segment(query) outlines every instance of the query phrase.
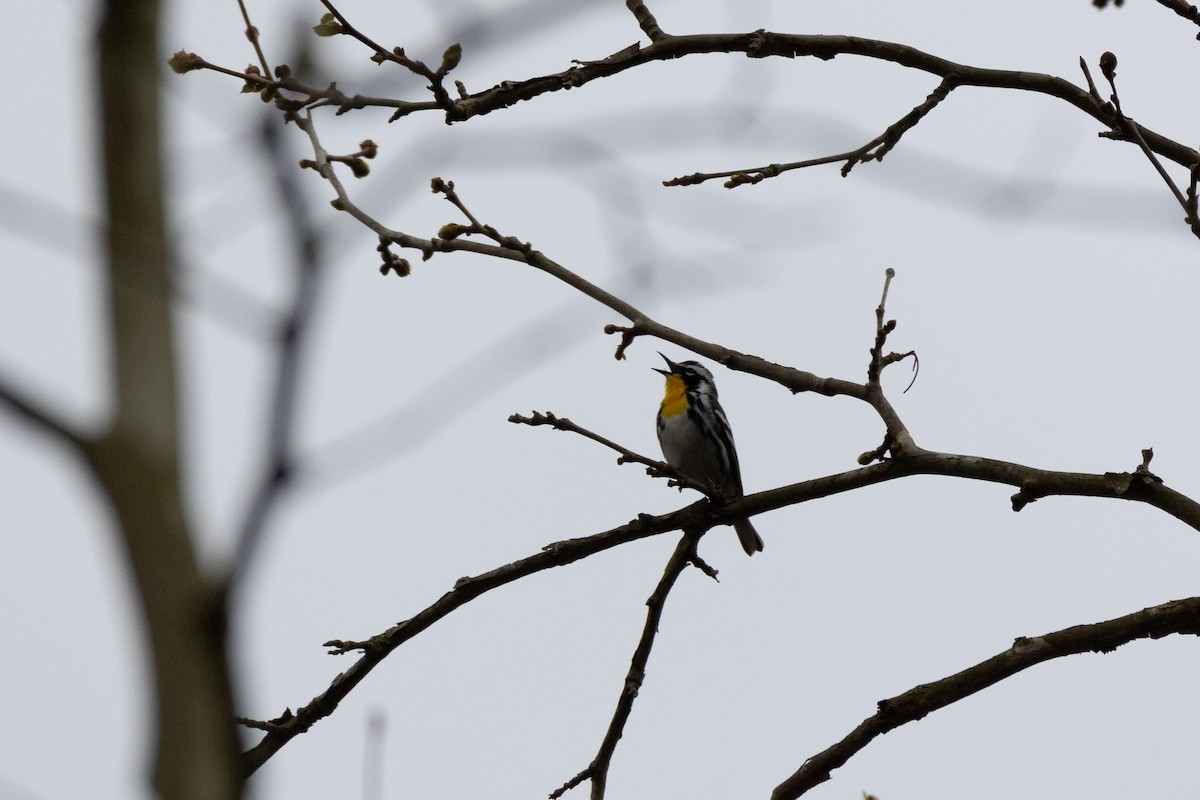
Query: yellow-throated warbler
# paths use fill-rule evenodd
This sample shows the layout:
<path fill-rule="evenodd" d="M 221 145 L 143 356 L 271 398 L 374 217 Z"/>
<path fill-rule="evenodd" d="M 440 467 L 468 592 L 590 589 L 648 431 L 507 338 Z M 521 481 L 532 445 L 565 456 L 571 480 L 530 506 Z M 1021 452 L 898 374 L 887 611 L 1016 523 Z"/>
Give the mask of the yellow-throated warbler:
<path fill-rule="evenodd" d="M 717 397 L 717 390 L 711 372 L 695 360 L 676 363 L 662 356 L 670 370 L 654 369 L 666 377 L 666 390 L 657 417 L 657 434 L 666 462 L 690 478 L 701 483 L 710 483 L 719 491 L 734 499 L 744 494 L 738 458 L 729 423 Z M 748 519 L 740 519 L 732 523 L 744 550 L 749 556 L 763 550 L 763 541 Z"/>

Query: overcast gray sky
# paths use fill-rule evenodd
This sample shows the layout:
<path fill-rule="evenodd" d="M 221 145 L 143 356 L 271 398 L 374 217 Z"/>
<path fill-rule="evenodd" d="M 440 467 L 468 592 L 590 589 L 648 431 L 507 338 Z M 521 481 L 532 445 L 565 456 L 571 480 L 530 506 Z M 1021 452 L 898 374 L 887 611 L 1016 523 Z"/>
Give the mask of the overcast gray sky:
<path fill-rule="evenodd" d="M 928 448 L 1085 472 L 1130 471 L 1153 445 L 1153 470 L 1182 493 L 1200 495 L 1194 369 L 1200 250 L 1166 188 L 1135 147 L 1098 138 L 1090 118 L 1044 95 L 959 89 L 879 164 L 808 170 L 740 189 L 661 187 L 667 177 L 823 156 L 862 145 L 925 98 L 938 80 L 913 70 L 843 56 L 829 62 L 714 55 L 655 64 L 447 128 L 433 113 L 388 125 L 386 111 L 316 116 L 327 149 L 347 153 L 369 135 L 382 148 L 369 179 L 350 184 L 356 200 L 389 226 L 428 237 L 456 214 L 427 189 L 432 175 L 452 179 L 476 215 L 688 334 L 826 376 L 862 380 L 885 268 L 896 269 L 889 305 L 895 349 L 919 351 L 921 375 L 907 395 L 908 367 L 890 368 L 884 385 L 919 443 Z M 324 654 L 324 640 L 367 638 L 430 604 L 457 580 L 537 552 L 544 545 L 692 502 L 584 439 L 506 423 L 509 413 L 548 409 L 652 456 L 660 349 L 677 360 L 687 353 L 643 339 L 618 363 L 603 325 L 622 320 L 539 272 L 460 253 L 415 263 L 411 278 L 380 277 L 373 234 L 329 208 L 330 190 L 310 171 L 302 175 L 315 224 L 331 252 L 300 400 L 304 479 L 274 518 L 236 617 L 235 648 L 243 713 L 264 719 L 306 703 L 351 661 Z M 701 546 L 722 582 L 686 571 L 670 598 L 646 681 L 609 775 L 610 797 L 764 798 L 787 775 L 874 712 L 877 701 L 961 670 L 1031 636 L 1197 594 L 1198 533 L 1148 507 L 1105 500 L 1048 498 L 1013 515 L 1009 487 L 916 477 L 757 517 L 766 552 L 747 560 L 729 529 L 716 529 Z M 653 587 L 676 540 L 668 534 L 511 584 L 468 605 L 391 656 L 331 717 L 291 743 L 251 781 L 259 799 L 359 797 L 367 718 L 383 714 L 385 798 L 543 797 L 590 762 L 611 716 Z M 109 520 L 85 475 L 60 447 L 0 413 L 2 695 L 0 800 L 145 797 L 148 697 L 136 618 Z M 1190 797 L 1197 783 L 1196 641 L 1173 638 L 1048 663 L 874 742 L 810 798 L 902 797 Z M 207 560 L 224 563 L 258 469 L 272 362 L 262 314 L 288 300 L 286 231 L 257 142 L 264 106 L 230 78 L 199 72 L 165 78 L 175 219 L 188 290 L 180 312 L 189 507 Z M 0 376 L 80 421 L 101 419 L 106 407 L 103 281 L 96 253 L 91 4 L 61 1 L 10 7 L 1 62 L 10 80 L 0 184 Z M 972 65 L 1049 72 L 1083 84 L 1077 60 L 1114 50 L 1126 113 L 1171 138 L 1196 141 L 1197 29 L 1151 1 L 1099 12 L 1087 2 L 657 2 L 650 5 L 670 33 L 769 30 L 881 37 Z M 644 37 L 618 0 L 345 3 L 338 7 L 379 40 L 434 62 L 454 40 L 465 48 L 455 76 L 473 91 L 604 57 Z M 750 491 L 848 470 L 882 439 L 882 424 L 861 402 L 804 395 L 716 369 Z M 253 60 L 235 1 L 172 3 L 162 45 L 238 69 Z M 344 37 L 306 43 L 343 90 L 423 99 L 421 85 Z M 320 3 L 247 0 L 272 62 L 293 59 L 298 32 L 321 18 Z M 298 159 L 307 144 L 292 126 L 284 137 Z"/>

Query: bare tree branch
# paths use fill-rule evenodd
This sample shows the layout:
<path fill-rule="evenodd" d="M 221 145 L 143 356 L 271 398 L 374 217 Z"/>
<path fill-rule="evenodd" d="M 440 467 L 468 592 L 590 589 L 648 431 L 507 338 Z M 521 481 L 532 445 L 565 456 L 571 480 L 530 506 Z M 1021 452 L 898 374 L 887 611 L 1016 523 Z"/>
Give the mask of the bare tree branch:
<path fill-rule="evenodd" d="M 652 42 L 670 37 L 661 28 L 652 12 L 648 9 L 645 3 L 638 0 L 626 0 L 627 7 L 633 14 L 642 30 Z"/>
<path fill-rule="evenodd" d="M 1115 84 L 1117 59 L 1113 53 L 1105 51 L 1100 60 L 1101 70 L 1111 89 L 1111 102 L 1117 115 L 1119 132 L 1109 132 L 1106 137 L 1136 142 L 1168 187 L 1177 201 L 1185 212 L 1185 220 L 1195 235 L 1200 238 L 1200 221 L 1195 212 L 1195 204 L 1190 198 L 1186 198 L 1147 143 L 1136 124 L 1124 114 Z M 1190 171 L 1194 173 L 1200 161 L 1192 163 Z"/>
<path fill-rule="evenodd" d="M 1163 6 L 1173 11 L 1180 16 L 1192 22 L 1197 25 L 1200 25 L 1200 9 L 1195 5 L 1185 2 L 1185 0 L 1156 0 Z M 1197 38 L 1200 39 L 1200 34 L 1197 34 Z"/>
<path fill-rule="evenodd" d="M 510 422 L 532 426 L 550 426 L 557 430 L 572 432 L 594 441 L 619 453 L 618 464 L 629 463 L 638 463 L 647 467 L 646 473 L 654 477 L 668 477 L 674 485 L 684 486 L 709 495 L 713 488 L 700 483 L 684 475 L 665 462 L 648 458 L 602 436 L 577 425 L 567 418 L 557 416 L 551 412 L 533 412 L 529 417 L 513 413 L 509 418 Z"/>
<path fill-rule="evenodd" d="M 300 387 L 301 367 L 310 330 L 310 322 L 316 306 L 322 268 L 321 248 L 293 163 L 284 150 L 278 127 L 265 120 L 261 129 L 263 149 L 270 161 L 280 203 L 290 230 L 288 238 L 295 267 L 294 293 L 291 304 L 280 319 L 277 334 L 278 349 L 265 452 L 267 462 L 242 522 L 234 558 L 225 582 L 227 594 L 233 592 L 251 564 L 269 517 L 280 495 L 291 479 L 295 457 L 293 443 L 296 404 Z"/>
<path fill-rule="evenodd" d="M 687 335 L 656 322 L 631 304 L 595 285 L 516 238 L 502 235 L 489 226 L 446 225 L 438 232 L 442 238 L 425 239 L 388 228 L 355 205 L 333 167 L 331 157 L 322 147 L 311 117 L 294 116 L 293 120 L 309 137 L 314 150 L 313 167 L 330 183 L 336 195 L 330 205 L 349 214 L 377 235 L 381 241 L 421 252 L 423 261 L 432 258 L 435 253 L 470 252 L 524 263 L 548 274 L 620 314 L 633 323 L 630 327 L 609 326 L 605 332 L 622 334 L 622 345 L 618 352 L 619 358 L 633 338 L 647 335 L 671 342 L 720 363 L 729 368 L 758 375 L 781 384 L 793 392 L 812 391 L 828 396 L 844 395 L 865 399 L 866 386 L 843 380 L 820 378 L 810 373 L 770 363 L 760 358 L 743 354 Z M 433 185 L 435 192 L 452 194 L 456 205 L 461 202 L 454 193 L 453 183 L 434 178 Z M 473 233 L 485 234 L 497 243 L 489 244 L 460 238 Z"/>
<path fill-rule="evenodd" d="M 1126 643 L 1145 638 L 1157 639 L 1173 634 L 1200 635 L 1200 596 L 1167 603 L 1103 622 L 1081 625 L 1031 638 L 1019 637 L 1011 648 L 959 673 L 928 684 L 918 686 L 896 697 L 878 702 L 878 712 L 864 721 L 839 742 L 810 758 L 791 776 L 776 787 L 771 800 L 794 800 L 830 778 L 830 774 L 879 736 L 954 703 L 1033 666 L 1056 658 L 1089 652 L 1108 653 Z"/>
<path fill-rule="evenodd" d="M 631 320 L 630 327 L 608 326 L 605 332 L 622 334 L 618 357 L 635 337 L 648 334 L 676 344 L 733 369 L 754 374 L 780 384 L 794 392 L 810 391 L 829 396 L 850 396 L 870 404 L 885 423 L 895 460 L 889 464 L 894 470 L 914 470 L 913 474 L 942 474 L 1007 483 L 1022 489 L 1014 499 L 1014 509 L 1048 494 L 1081 494 L 1146 500 L 1195 527 L 1200 526 L 1200 509 L 1195 502 L 1156 483 L 1155 488 L 1130 482 L 1128 473 L 1099 476 L 1045 471 L 994 460 L 925 451 L 916 444 L 876 380 L 863 384 L 818 376 L 691 337 L 653 321 L 635 307 L 587 281 L 515 237 L 504 236 L 490 226 L 481 224 L 457 195 L 453 183 L 434 178 L 433 190 L 444 195 L 469 218 L 470 225 L 447 225 L 439 232 L 443 238 L 424 239 L 388 229 L 352 203 L 319 141 L 311 117 L 294 118 L 308 134 L 314 148 L 316 167 L 335 189 L 334 207 L 351 214 L 383 239 L 421 252 L 426 260 L 436 252 L 467 251 L 520 261 L 548 273 Z M 874 359 L 882 358 L 882 342 L 878 337 L 891 329 L 878 328 Z M 493 240 L 493 245 L 460 238 L 478 233 Z M 882 321 L 882 302 L 876 317 Z M 748 497 L 729 505 L 740 506 Z M 751 514 L 768 509 L 755 507 Z"/>
<path fill-rule="evenodd" d="M 1105 137 L 1138 143 L 1174 191 L 1199 236 L 1195 210 L 1200 161 L 1196 151 L 1136 124 L 1122 113 L 1110 69 L 1105 72 L 1113 89 L 1112 104 L 1102 100 L 1088 75 L 1088 91 L 1051 75 L 978 68 L 951 62 L 904 45 L 852 37 L 756 33 L 673 36 L 664 32 L 643 1 L 625 3 L 651 44 L 635 44 L 598 61 L 579 61 L 562 73 L 502 84 L 471 95 L 460 82 L 456 99 L 444 88 L 444 79 L 463 55 L 457 44 L 446 50 L 437 69 L 407 56 L 402 48 L 387 49 L 362 33 L 327 0 L 321 2 L 331 11 L 317 28 L 322 35 L 349 35 L 371 49 L 375 63 L 392 62 L 428 80 L 433 101 L 416 102 L 346 95 L 333 84 L 326 88 L 304 86 L 281 64 L 271 76 L 255 35 L 251 37 L 263 68 L 238 72 L 213 65 L 188 52 L 177 54 L 171 65 L 181 72 L 204 67 L 235 76 L 276 105 L 309 136 L 315 159 L 304 162 L 329 182 L 336 196 L 331 205 L 353 216 L 378 236 L 382 273 L 408 274 L 412 265 L 392 251 L 393 246 L 419 251 L 425 261 L 437 253 L 472 252 L 522 263 L 546 273 L 626 318 L 628 326 L 608 325 L 606 332 L 620 335 L 617 358 L 641 335 L 656 336 L 735 369 L 770 379 L 792 390 L 851 397 L 870 404 L 885 424 L 883 444 L 859 457 L 862 468 L 724 502 L 703 500 L 661 517 L 642 515 L 626 525 L 596 535 L 551 544 L 540 553 L 458 583 L 433 604 L 385 632 L 361 642 L 334 640 L 326 643 L 335 654 L 362 651 L 356 663 L 303 708 L 268 721 L 243 721 L 266 733 L 242 759 L 247 776 L 288 742 L 325 716 L 388 654 L 451 612 L 492 589 L 544 569 L 564 565 L 620 544 L 673 530 L 685 531 L 648 605 L 647 620 L 610 725 L 593 763 L 553 794 L 553 798 L 590 779 L 593 799 L 603 797 L 608 768 L 642 682 L 667 594 L 688 562 L 716 575 L 696 554 L 696 540 L 715 524 L 910 475 L 942 475 L 1000 483 L 1017 488 L 1011 500 L 1014 512 L 1043 497 L 1070 494 L 1147 502 L 1200 531 L 1200 504 L 1168 488 L 1149 469 L 1149 452 L 1134 472 L 1092 474 L 1049 471 L 998 460 L 929 451 L 918 446 L 882 390 L 881 375 L 886 366 L 916 354 L 884 352 L 896 322 L 885 318 L 887 291 L 894 273 L 888 269 L 864 383 L 820 377 L 690 337 L 650 319 L 637 308 L 543 255 L 533 246 L 480 221 L 457 194 L 453 183 L 436 178 L 432 185 L 467 221 L 443 226 L 435 237 L 424 238 L 389 229 L 352 202 L 337 172 L 339 162 L 364 175 L 366 152 L 334 156 L 321 148 L 310 109 L 334 104 L 339 112 L 372 106 L 395 108 L 392 120 L 420 111 L 440 109 L 448 123 L 466 120 L 546 93 L 568 89 L 654 61 L 714 52 L 743 53 L 752 58 L 854 55 L 883 60 L 939 76 L 941 81 L 925 100 L 866 145 L 838 156 L 674 179 L 668 185 L 696 184 L 715 177 L 728 177 L 727 187 L 756 182 L 788 171 L 842 160 L 844 176 L 857 164 L 880 159 L 956 88 L 970 86 L 1028 90 L 1064 100 L 1098 120 L 1107 130 Z M 957 675 L 881 703 L 879 712 L 843 741 L 808 762 L 776 791 L 777 797 L 795 797 L 821 781 L 876 736 L 977 691 L 1037 662 L 1078 652 L 1110 649 L 1133 639 L 1200 630 L 1200 597 L 1113 620 L 1018 642 L 1011 650 Z M 241 544 L 251 551 L 289 467 L 288 425 L 295 364 L 285 339 L 277 390 L 269 469 L 247 517 Z M 576 432 L 664 475 L 663 465 L 557 416 L 536 414 L 511 420 Z M 1185 199 L 1154 154 L 1190 168 L 1193 182 Z M 1175 2 L 1158 0 L 1185 16 Z"/>
<path fill-rule="evenodd" d="M 1173 11 L 1178 15 L 1200 26 L 1200 9 L 1184 0 L 1156 0 L 1159 4 Z M 1108 6 L 1110 1 L 1114 6 L 1119 7 L 1123 5 L 1124 0 L 1093 0 L 1093 5 L 1102 9 Z M 1196 37 L 1200 40 L 1200 33 Z"/>
<path fill-rule="evenodd" d="M 436 107 L 445 110 L 449 118 L 456 115 L 454 104 L 444 86 L 444 78 L 458 63 L 461 56 L 461 45 L 453 44 L 445 51 L 439 68 L 435 70 L 422 61 L 410 58 L 405 53 L 403 48 L 398 47 L 388 50 L 367 36 L 351 24 L 349 20 L 328 0 L 320 0 L 336 21 L 336 25 L 322 22 L 328 26 L 326 35 L 333 33 L 351 36 L 372 50 L 374 54 L 371 58 L 377 64 L 388 62 L 394 63 L 429 81 L 428 89 L 434 95 Z"/>
<path fill-rule="evenodd" d="M 727 525 L 740 518 L 913 475 L 939 475 L 1007 484 L 1021 489 L 1012 499 L 1016 511 L 1034 500 L 1054 495 L 1118 498 L 1148 503 L 1200 531 L 1200 504 L 1168 488 L 1148 472 L 1090 474 L 1049 471 L 996 460 L 951 454 L 923 453 L 749 495 L 717 506 L 704 499 L 664 516 L 641 515 L 625 525 L 595 535 L 549 544 L 542 552 L 475 577 L 461 579 L 453 589 L 417 615 L 366 641 L 327 641 L 334 654 L 363 651 L 358 661 L 335 679 L 328 689 L 298 710 L 269 721 L 243 721 L 250 726 L 269 731 L 256 746 L 244 754 L 243 767 L 248 776 L 295 737 L 329 714 L 388 654 L 447 615 L 489 591 L 536 572 L 569 564 L 616 546 L 674 530 L 693 531 L 696 536 L 716 525 Z"/>
<path fill-rule="evenodd" d="M 238 0 L 239 8 L 246 26 L 245 35 L 252 45 L 257 56 L 264 75 L 270 75 L 272 72 L 270 65 L 265 55 L 260 42 L 258 29 L 252 24 L 245 4 L 245 0 Z"/>
<path fill-rule="evenodd" d="M 503 235 L 492 226 L 481 224 L 465 205 L 451 183 L 436 177 L 432 183 L 433 192 L 442 194 L 469 219 L 470 225 L 446 225 L 440 230 L 438 239 L 423 240 L 396 232 L 379 233 L 404 246 L 420 249 L 427 259 L 436 250 L 453 249 L 462 236 L 483 235 L 495 242 L 499 250 L 463 248 L 520 260 L 554 277 L 623 315 L 632 322 L 630 326 L 606 326 L 605 333 L 621 333 L 621 340 L 615 354 L 619 360 L 637 336 L 649 335 L 677 344 L 714 360 L 731 369 L 748 372 L 781 384 L 793 392 L 814 391 L 828 396 L 845 395 L 867 402 L 874 408 L 884 422 L 897 453 L 917 454 L 924 451 L 916 443 L 877 381 L 884 364 L 874 362 L 876 371 L 868 370 L 868 383 L 860 384 L 829 378 L 820 378 L 810 373 L 770 363 L 759 357 L 740 353 L 687 335 L 656 322 L 623 300 L 598 287 L 516 238 Z M 334 185 L 339 195 L 334 204 L 350 202 L 340 182 Z M 893 321 L 887 330 L 877 331 L 877 347 L 881 348 L 888 332 L 896 326 Z M 387 231 L 382 225 L 359 211 L 362 217 L 374 224 L 373 231 Z M 310 136 L 315 137 L 312 121 L 307 119 Z M 901 357 L 886 358 L 889 364 Z M 326 163 L 327 171 L 332 174 L 332 168 Z"/>
<path fill-rule="evenodd" d="M 287 73 L 278 79 L 219 67 L 190 52 L 179 51 L 171 64 L 179 72 L 205 68 L 240 78 L 250 87 L 277 95 L 281 90 L 303 95 L 305 99 L 276 101 L 286 110 L 298 110 L 307 106 L 337 104 L 339 112 L 373 106 L 396 108 L 392 120 L 420 111 L 441 109 L 449 122 L 462 121 L 508 107 L 543 94 L 575 88 L 651 62 L 709 53 L 743 53 L 752 58 L 779 57 L 815 57 L 827 61 L 839 55 L 852 55 L 885 61 L 936 75 L 944 82 L 929 98 L 893 126 L 895 140 L 942 99 L 942 91 L 967 86 L 1030 91 L 1061 99 L 1097 120 L 1111 132 L 1120 131 L 1120 121 L 1110 105 L 1061 77 L 1025 71 L 981 68 L 954 62 L 902 44 L 850 36 L 776 33 L 760 30 L 751 33 L 727 34 L 663 35 L 644 48 L 636 44 L 597 61 L 580 61 L 564 72 L 516 81 L 507 80 L 487 90 L 450 99 L 448 107 L 433 83 L 434 101 L 416 102 L 346 95 L 332 86 L 327 89 L 302 85 Z M 1152 151 L 1188 168 L 1199 159 L 1196 150 L 1133 123 Z M 797 162 L 797 166 L 853 159 L 857 152 L 870 153 L 874 144 L 821 161 Z M 889 133 L 877 141 L 886 153 Z M 741 173 L 770 172 L 770 166 Z M 379 57 L 379 45 L 369 45 Z"/>
<path fill-rule="evenodd" d="M 461 578 L 452 589 L 427 608 L 383 633 L 361 642 L 335 640 L 325 643 L 335 655 L 359 650 L 363 654 L 351 667 L 337 676 L 328 689 L 294 713 L 289 710 L 278 719 L 267 721 L 242 721 L 247 725 L 268 731 L 255 747 L 243 754 L 243 769 L 246 776 L 251 774 L 292 739 L 335 710 L 339 703 L 392 651 L 462 606 L 489 591 L 524 577 L 553 567 L 562 566 L 622 544 L 681 528 L 702 531 L 720 523 L 707 500 L 702 500 L 670 514 L 660 516 L 642 515 L 625 525 L 591 536 L 563 541 L 549 545 L 537 554 L 474 577 Z"/>
<path fill-rule="evenodd" d="M 876 315 L 876 337 L 865 385 L 819 377 L 689 337 L 653 321 L 636 308 L 544 256 L 532 246 L 481 222 L 457 193 L 453 183 L 434 178 L 432 188 L 460 211 L 468 223 L 443 225 L 437 238 L 424 239 L 387 228 L 353 203 L 334 169 L 335 160 L 322 148 L 310 115 L 290 117 L 308 134 L 315 156 L 310 165 L 329 181 L 336 195 L 333 206 L 350 214 L 378 235 L 385 271 L 407 272 L 407 261 L 400 270 L 388 248 L 392 244 L 420 251 L 425 260 L 440 252 L 469 251 L 521 262 L 546 272 L 629 319 L 630 326 L 607 326 L 607 333 L 621 333 L 618 358 L 638 335 L 652 335 L 675 343 L 728 366 L 768 378 L 796 391 L 816 391 L 830 396 L 847 395 L 867 402 L 879 413 L 887 429 L 884 446 L 868 455 L 879 459 L 891 451 L 893 458 L 880 464 L 748 496 L 718 506 L 702 501 L 664 518 L 643 517 L 628 526 L 588 538 L 551 546 L 550 550 L 488 574 L 489 583 L 467 582 L 409 621 L 364 643 L 330 642 L 338 653 L 360 648 L 365 654 L 323 694 L 296 713 L 271 721 L 271 731 L 246 756 L 250 773 L 293 737 L 335 709 L 337 704 L 382 658 L 420 630 L 489 589 L 531 573 L 574 560 L 633 539 L 675 529 L 699 530 L 788 505 L 909 475 L 936 474 L 1008 484 L 1018 489 L 1011 502 L 1015 511 L 1040 498 L 1058 494 L 1121 498 L 1150 503 L 1200 530 L 1200 504 L 1168 488 L 1147 471 L 1096 475 L 1048 471 L 996 460 L 927 451 L 917 446 L 883 393 L 879 380 L 884 367 L 910 354 L 883 354 L 887 338 L 896 323 L 884 320 L 889 273 Z M 624 453 L 624 448 L 592 434 L 594 440 Z M 572 786 L 593 775 L 585 769 Z M 483 236 L 492 243 L 471 241 L 470 236 Z"/>
<path fill-rule="evenodd" d="M 61 419 L 4 381 L 0 379 L 0 405 L 5 406 L 20 418 L 72 447 L 82 454 L 89 444 L 89 440 L 66 421 Z"/>
<path fill-rule="evenodd" d="M 603 800 L 608 772 L 612 759 L 646 675 L 646 670 L 667 598 L 680 574 L 695 559 L 698 537 L 685 532 L 673 552 L 655 589 L 646 602 L 648 608 L 646 621 L 619 696 L 614 714 L 596 756 L 587 768 L 548 796 L 555 800 L 587 779 L 591 782 L 591 800 Z"/>
<path fill-rule="evenodd" d="M 696 173 L 663 181 L 664 186 L 687 186 L 696 185 L 715 178 L 730 178 L 723 184 L 727 188 L 734 188 L 739 185 L 754 184 L 789 171 L 838 162 L 845 162 L 840 172 L 845 178 L 857 164 L 872 161 L 879 161 L 898 144 L 901 137 L 921 120 L 957 86 L 952 77 L 946 77 L 924 101 L 874 139 L 853 151 L 804 161 L 712 173 Z"/>

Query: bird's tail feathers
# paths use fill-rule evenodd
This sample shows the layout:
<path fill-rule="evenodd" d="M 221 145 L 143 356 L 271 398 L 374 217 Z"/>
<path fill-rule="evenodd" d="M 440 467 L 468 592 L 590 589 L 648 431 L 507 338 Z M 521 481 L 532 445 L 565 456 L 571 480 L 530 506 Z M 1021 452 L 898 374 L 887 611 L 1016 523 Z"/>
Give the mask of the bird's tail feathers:
<path fill-rule="evenodd" d="M 761 552 L 764 548 L 764 544 L 761 537 L 748 519 L 739 519 L 732 524 L 741 544 L 747 555 L 753 556 L 755 552 Z"/>

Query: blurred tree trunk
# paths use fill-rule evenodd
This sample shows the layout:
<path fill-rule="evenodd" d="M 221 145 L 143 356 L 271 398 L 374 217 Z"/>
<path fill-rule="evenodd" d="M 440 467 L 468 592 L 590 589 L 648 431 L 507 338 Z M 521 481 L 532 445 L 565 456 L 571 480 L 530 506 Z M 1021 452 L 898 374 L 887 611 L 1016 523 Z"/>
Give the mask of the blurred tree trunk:
<path fill-rule="evenodd" d="M 170 290 L 172 255 L 165 224 L 158 77 L 164 63 L 157 50 L 158 3 L 153 0 L 109 0 L 102 6 L 98 34 L 104 192 L 105 254 L 109 268 L 113 382 L 116 403 L 109 426 L 87 445 L 90 461 L 111 502 L 138 594 L 152 659 L 156 710 L 154 783 L 160 798 L 192 800 L 239 797 L 240 785 L 236 770 L 238 746 L 226 649 L 224 600 L 221 591 L 200 572 L 182 505 L 174 339 Z"/>

